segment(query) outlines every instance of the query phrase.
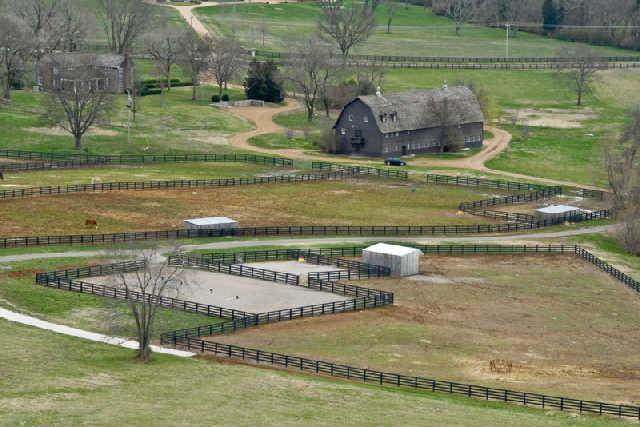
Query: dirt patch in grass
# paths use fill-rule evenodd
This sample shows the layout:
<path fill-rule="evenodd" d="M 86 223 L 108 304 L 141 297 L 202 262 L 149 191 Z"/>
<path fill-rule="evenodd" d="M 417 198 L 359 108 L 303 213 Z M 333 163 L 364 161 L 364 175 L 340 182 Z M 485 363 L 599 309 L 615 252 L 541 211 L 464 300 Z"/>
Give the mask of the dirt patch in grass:
<path fill-rule="evenodd" d="M 588 120 L 597 118 L 597 114 L 592 110 L 588 108 L 584 108 L 578 111 L 576 110 L 552 109 L 517 109 L 506 109 L 505 111 L 511 115 L 517 117 L 517 124 L 522 125 L 527 124 L 533 127 L 547 127 L 561 129 L 573 129 L 582 127 L 582 122 Z M 512 120 L 510 116 L 508 120 Z"/>
<path fill-rule="evenodd" d="M 55 136 L 70 136 L 69 132 L 64 129 L 60 127 L 31 127 L 26 129 L 27 131 L 44 135 Z M 100 128 L 92 128 L 87 131 L 86 136 L 117 136 L 119 132 L 112 130 Z"/>
<path fill-rule="evenodd" d="M 73 233 L 85 233 L 182 228 L 184 218 L 214 216 L 227 216 L 238 220 L 241 226 L 276 225 L 391 225 L 473 224 L 490 222 L 486 219 L 468 215 L 456 216 L 457 206 L 461 201 L 477 199 L 483 197 L 471 189 L 425 185 L 381 185 L 380 181 L 362 181 L 334 181 L 280 185 L 262 185 L 207 189 L 199 188 L 184 190 L 141 191 L 71 194 L 67 195 L 13 200 L 0 203 L 0 235 L 33 235 Z M 96 219 L 99 227 L 85 227 L 85 219 Z"/>
<path fill-rule="evenodd" d="M 640 334 L 636 326 L 640 320 L 640 298 L 621 284 L 572 256 L 522 256 L 429 257 L 428 263 L 423 263 L 421 275 L 415 278 L 374 280 L 358 283 L 365 286 L 393 291 L 395 295 L 395 306 L 385 308 L 269 325 L 214 339 L 218 341 L 380 370 L 591 399 L 636 403 L 640 401 L 640 362 L 636 356 Z M 511 372 L 493 372 L 489 363 L 495 359 L 509 360 L 513 367 Z"/>

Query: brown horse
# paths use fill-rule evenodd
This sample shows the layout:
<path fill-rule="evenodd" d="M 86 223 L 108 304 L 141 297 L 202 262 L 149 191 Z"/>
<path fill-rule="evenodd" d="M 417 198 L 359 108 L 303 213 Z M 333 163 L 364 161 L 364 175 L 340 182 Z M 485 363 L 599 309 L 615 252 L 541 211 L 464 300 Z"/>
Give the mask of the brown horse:
<path fill-rule="evenodd" d="M 98 227 L 97 220 L 95 219 L 86 219 L 85 222 L 85 226 L 88 227 L 94 227 L 97 229 Z"/>

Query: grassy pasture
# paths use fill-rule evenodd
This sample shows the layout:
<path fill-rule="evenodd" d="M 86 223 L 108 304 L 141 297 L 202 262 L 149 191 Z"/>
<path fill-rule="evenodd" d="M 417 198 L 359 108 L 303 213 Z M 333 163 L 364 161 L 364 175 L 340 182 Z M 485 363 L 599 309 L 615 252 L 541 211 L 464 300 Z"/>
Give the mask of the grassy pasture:
<path fill-rule="evenodd" d="M 235 133 L 251 129 L 252 124 L 225 111 L 209 106 L 211 96 L 215 90 L 211 87 L 205 86 L 200 88 L 200 100 L 191 102 L 191 88 L 187 87 L 173 88 L 163 96 L 155 95 L 138 98 L 138 112 L 131 131 L 132 141 L 130 146 L 127 142 L 127 120 L 126 95 L 117 96 L 113 111 L 108 115 L 108 120 L 84 138 L 85 149 L 90 153 L 113 154 L 134 153 L 138 154 L 151 153 L 218 152 L 228 150 L 226 138 Z M 0 127 L 3 131 L 0 137 L 0 148 L 64 152 L 73 152 L 73 138 L 63 130 L 51 129 L 43 114 L 41 102 L 44 95 L 27 91 L 13 91 L 11 104 L 0 107 Z M 234 97 L 241 97 L 241 91 L 232 90 Z"/>
<path fill-rule="evenodd" d="M 640 299 L 621 284 L 577 259 L 561 256 L 480 256 L 476 257 L 429 257 L 422 266 L 423 274 L 412 278 L 376 280 L 358 283 L 362 285 L 396 292 L 395 306 L 385 308 L 270 325 L 212 339 L 245 346 L 391 372 L 455 380 L 560 395 L 634 403 L 640 402 L 638 390 L 640 366 L 635 355 L 634 344 L 640 337 L 635 326 L 639 320 Z M 496 373 L 489 370 L 489 360 L 503 359 L 513 361 L 512 373 Z"/>
<path fill-rule="evenodd" d="M 306 137 L 303 135 L 295 135 L 290 139 L 284 133 L 273 133 L 269 134 L 263 134 L 250 138 L 248 142 L 252 145 L 263 148 L 274 149 L 283 149 L 294 148 L 306 150 L 317 150 L 317 147 L 315 143 L 315 138 L 312 136 Z"/>
<path fill-rule="evenodd" d="M 0 320 L 0 344 L 4 350 L 0 363 L 0 426 L 61 426 L 89 424 L 95 426 L 145 425 L 270 426 L 363 426 L 437 426 L 441 425 L 475 427 L 491 425 L 517 425 L 530 427 L 597 426 L 621 426 L 629 424 L 614 418 L 585 416 L 578 418 L 570 415 L 435 394 L 412 392 L 278 371 L 220 362 L 213 360 L 188 360 L 155 354 L 151 363 L 143 365 L 133 362 L 133 351 L 64 336 Z"/>
<path fill-rule="evenodd" d="M 419 56 L 505 56 L 506 32 L 502 29 L 495 29 L 474 25 L 464 25 L 460 36 L 455 36 L 455 25 L 451 19 L 434 15 L 430 9 L 412 5 L 399 5 L 393 20 L 390 34 L 386 33 L 387 5 L 383 4 L 376 10 L 376 19 L 378 26 L 369 40 L 362 45 L 354 48 L 353 53 L 362 54 L 379 54 Z M 317 30 L 316 21 L 321 12 L 320 6 L 315 3 L 289 3 L 285 4 L 251 4 L 202 7 L 194 10 L 199 19 L 212 31 L 227 34 L 235 33 L 246 46 L 282 51 L 286 49 L 287 45 L 303 38 Z M 526 33 L 520 31 L 510 42 L 510 56 L 554 56 L 563 47 L 570 46 L 570 43 Z M 628 55 L 630 51 L 607 47 L 596 47 L 597 51 L 604 55 Z M 258 29 L 262 24 L 266 25 L 264 47 L 262 43 L 262 34 Z"/>
<path fill-rule="evenodd" d="M 457 207 L 460 202 L 486 197 L 491 195 L 465 188 L 395 183 L 372 180 L 350 180 L 293 184 L 261 185 L 206 189 L 146 191 L 71 194 L 60 197 L 44 197 L 12 200 L 7 203 L 0 203 L 0 235 L 29 235 L 108 232 L 176 228 L 182 228 L 182 220 L 189 217 L 212 216 L 229 216 L 239 221 L 242 226 L 265 225 L 323 225 L 358 224 L 369 225 L 466 224 L 487 223 L 486 219 L 468 215 L 456 216 Z M 85 229 L 85 218 L 96 218 L 99 225 L 98 229 Z"/>
<path fill-rule="evenodd" d="M 167 180 L 224 178 L 231 177 L 250 177 L 258 174 L 269 173 L 283 173 L 287 170 L 279 168 L 275 169 L 271 166 L 250 163 L 218 162 L 195 162 L 191 163 L 162 163 L 142 165 L 124 165 L 105 167 L 37 171 L 31 172 L 5 173 L 5 179 L 0 186 L 0 190 L 16 188 L 22 186 L 50 186 L 90 183 L 92 179 L 103 182 Z"/>

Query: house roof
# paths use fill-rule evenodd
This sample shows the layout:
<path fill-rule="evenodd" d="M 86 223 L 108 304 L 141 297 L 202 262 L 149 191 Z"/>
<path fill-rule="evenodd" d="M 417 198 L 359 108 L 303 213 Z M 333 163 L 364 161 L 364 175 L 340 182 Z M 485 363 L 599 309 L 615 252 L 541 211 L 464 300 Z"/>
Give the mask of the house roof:
<path fill-rule="evenodd" d="M 435 90 L 417 90 L 386 95 L 370 95 L 360 96 L 355 100 L 359 100 L 371 109 L 379 129 L 383 133 L 423 129 L 442 126 L 442 113 L 435 109 L 446 102 L 448 116 L 447 124 L 454 125 L 469 123 L 484 123 L 484 117 L 479 104 L 474 94 L 468 87 L 457 86 Z M 390 114 L 397 113 L 397 120 L 393 121 Z M 387 120 L 380 119 L 383 114 L 387 114 Z"/>
<path fill-rule="evenodd" d="M 43 58 L 43 61 L 48 62 L 55 62 L 55 63 L 65 67 L 80 67 L 90 65 L 94 65 L 104 67 L 117 67 L 121 66 L 125 59 L 123 55 L 107 53 L 109 54 L 104 54 L 82 53 L 74 52 L 72 53 L 56 53 L 48 55 Z"/>
<path fill-rule="evenodd" d="M 382 243 L 379 243 L 366 248 L 362 251 L 368 252 L 398 256 L 403 256 L 414 253 L 423 254 L 419 249 L 397 245 L 394 245 Z"/>

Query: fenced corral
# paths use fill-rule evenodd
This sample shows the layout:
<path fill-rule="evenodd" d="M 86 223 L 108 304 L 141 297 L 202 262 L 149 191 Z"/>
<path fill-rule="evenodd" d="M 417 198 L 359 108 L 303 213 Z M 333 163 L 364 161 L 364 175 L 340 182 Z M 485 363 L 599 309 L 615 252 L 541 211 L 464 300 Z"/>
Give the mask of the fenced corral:
<path fill-rule="evenodd" d="M 457 382 L 396 374 L 260 350 L 213 342 L 199 337 L 229 334 L 241 329 L 270 323 L 379 307 L 393 304 L 394 293 L 335 282 L 313 279 L 307 284 L 296 284 L 313 289 L 356 297 L 349 300 L 291 308 L 262 313 L 250 313 L 167 298 L 154 298 L 147 300 L 163 307 L 189 311 L 229 319 L 225 322 L 166 332 L 161 335 L 160 343 L 249 362 L 262 363 L 320 374 L 383 385 L 406 387 L 435 392 L 441 392 L 488 400 L 507 402 L 542 408 L 583 413 L 604 414 L 640 419 L 640 407 L 518 391 Z M 577 245 L 426 245 L 406 244 L 432 255 L 529 254 L 560 254 L 576 256 L 590 263 L 636 291 L 640 292 L 639 282 Z M 141 298 L 121 290 L 75 280 L 71 277 L 85 277 L 119 270 L 123 272 L 142 267 L 134 262 L 127 262 L 37 274 L 36 281 L 41 284 L 67 290 L 120 299 Z M 252 261 L 289 259 L 301 253 L 317 252 L 324 257 L 355 257 L 361 255 L 365 245 L 321 249 L 248 251 L 204 254 L 199 258 L 217 262 L 236 262 L 239 258 Z"/>
<path fill-rule="evenodd" d="M 286 284 L 291 285 L 298 286 L 300 281 L 298 275 L 280 272 L 237 264 L 229 264 L 219 261 L 211 261 L 205 260 L 199 257 L 193 257 L 181 255 L 175 256 L 169 256 L 168 264 L 175 267 L 179 266 L 187 268 L 191 267 L 213 272 L 217 272 L 227 274 Z"/>
<path fill-rule="evenodd" d="M 425 178 L 427 183 L 438 185 L 447 185 L 464 186 L 495 189 L 511 191 L 535 191 L 549 188 L 549 186 L 537 184 L 510 181 L 487 179 L 465 176 L 456 176 L 437 174 L 426 174 Z"/>
<path fill-rule="evenodd" d="M 71 269 L 60 270 L 41 273 L 36 273 L 36 283 L 42 284 L 59 279 L 74 279 L 90 277 L 105 276 L 120 273 L 126 273 L 138 271 L 146 267 L 146 260 L 135 260 L 106 264 L 101 264 Z"/>
<path fill-rule="evenodd" d="M 217 263 L 228 264 L 238 264 L 252 262 L 259 262 L 285 260 L 298 260 L 302 258 L 306 262 L 311 264 L 336 266 L 345 270 L 339 271 L 351 279 L 359 279 L 389 276 L 390 272 L 389 268 L 381 266 L 368 264 L 354 260 L 343 259 L 329 251 L 322 249 L 277 249 L 275 250 L 268 250 L 246 251 L 223 253 L 207 253 L 201 254 L 196 257 L 191 257 L 183 255 L 177 255 L 170 258 L 175 263 L 181 262 L 207 264 L 213 264 Z M 310 278 L 317 273 L 309 273 Z"/>
<path fill-rule="evenodd" d="M 562 187 L 556 186 L 558 187 L 550 187 L 529 192 L 517 194 L 514 194 L 502 197 L 494 197 L 476 201 L 464 202 L 459 205 L 459 210 L 466 212 L 482 211 L 485 208 L 495 206 L 526 203 L 556 196 L 562 193 Z"/>
<path fill-rule="evenodd" d="M 167 154 L 139 154 L 103 155 L 42 152 L 4 149 L 0 151 L 0 157 L 5 158 L 31 161 L 30 166 L 26 170 L 35 170 L 40 163 L 42 169 L 100 166 L 105 165 L 119 165 L 165 163 L 202 162 L 235 162 L 260 164 L 288 168 L 293 167 L 293 160 L 286 158 L 243 153 L 227 153 L 223 154 L 213 153 Z M 20 168 L 16 162 L 11 170 L 16 171 Z M 0 163 L 0 170 L 4 170 L 4 165 Z"/>
<path fill-rule="evenodd" d="M 171 189 L 228 187 L 237 186 L 271 184 L 284 184 L 337 179 L 343 179 L 354 176 L 350 171 L 337 171 L 312 174 L 294 174 L 244 178 L 225 178 L 190 180 L 146 181 L 117 182 L 84 184 L 79 184 L 60 186 L 32 187 L 0 191 L 0 199 L 8 199 L 43 196 L 50 196 L 64 194 L 91 192 L 128 191 L 158 190 Z"/>
<path fill-rule="evenodd" d="M 320 161 L 314 161 L 312 164 L 312 169 L 314 170 L 342 172 L 347 172 L 354 175 L 372 176 L 397 179 L 402 180 L 408 180 L 408 173 L 405 171 L 393 169 L 385 169 L 363 166 L 346 165 Z"/>
<path fill-rule="evenodd" d="M 387 385 L 460 395 L 473 398 L 519 404 L 546 409 L 555 409 L 580 413 L 607 414 L 622 417 L 640 419 L 640 407 L 631 405 L 621 405 L 596 401 L 591 401 L 510 390 L 456 382 L 390 373 L 301 357 L 203 340 L 198 338 L 163 335 L 160 341 L 166 345 L 180 346 L 192 351 L 197 351 L 249 362 L 260 363 L 319 374 L 382 385 Z"/>
<path fill-rule="evenodd" d="M 39 283 L 46 287 L 110 298 L 136 302 L 143 302 L 165 308 L 207 315 L 211 317 L 219 317 L 225 319 L 234 319 L 243 318 L 252 314 L 243 311 L 199 303 L 166 296 L 156 295 L 126 289 L 81 281 L 77 280 L 59 278 Z"/>

